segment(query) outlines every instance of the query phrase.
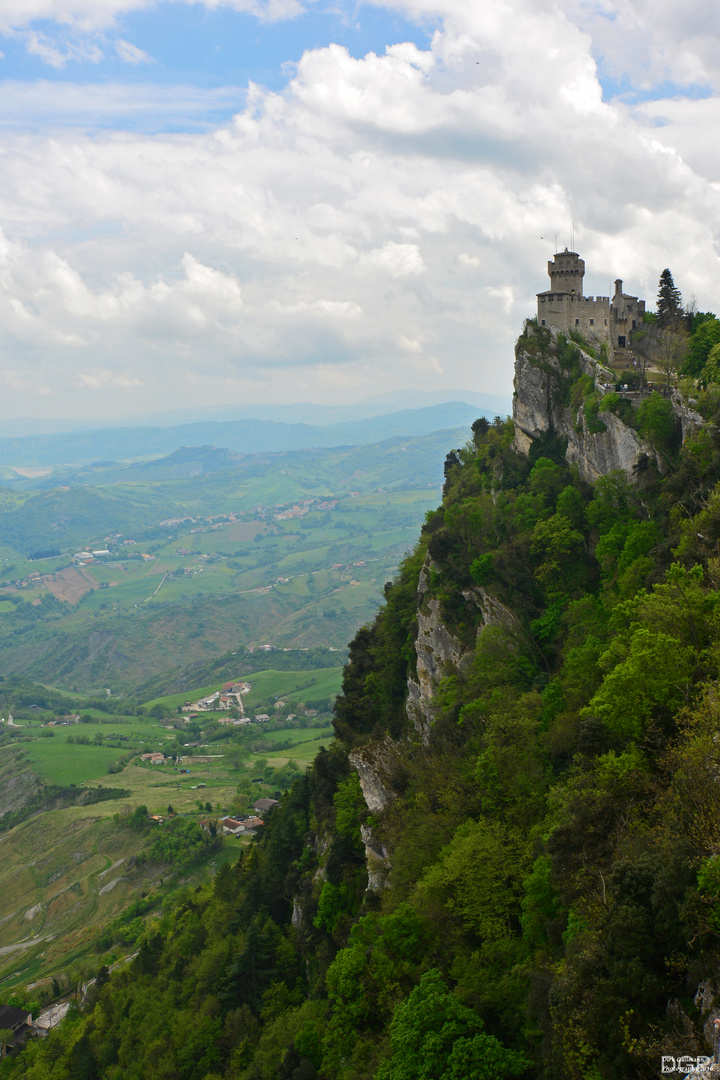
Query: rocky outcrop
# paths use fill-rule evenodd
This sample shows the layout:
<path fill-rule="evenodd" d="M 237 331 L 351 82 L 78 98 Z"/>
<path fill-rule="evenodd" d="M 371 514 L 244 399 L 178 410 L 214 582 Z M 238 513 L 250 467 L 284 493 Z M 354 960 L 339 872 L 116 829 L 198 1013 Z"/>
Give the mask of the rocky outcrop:
<path fill-rule="evenodd" d="M 683 443 L 691 436 L 700 429 L 704 422 L 702 416 L 688 405 L 685 404 L 676 389 L 672 394 L 672 399 L 673 409 L 681 424 L 682 430 L 682 439 Z"/>
<path fill-rule="evenodd" d="M 510 609 L 488 593 L 485 589 L 479 586 L 475 586 L 471 589 L 463 590 L 462 595 L 465 600 L 479 608 L 481 615 L 481 621 L 477 630 L 477 637 L 481 634 L 485 627 L 492 626 L 502 626 L 513 634 L 518 634 L 522 633 L 520 622 Z"/>
<path fill-rule="evenodd" d="M 387 880 L 391 865 L 388 851 L 375 836 L 372 828 L 367 825 L 361 825 L 361 836 L 365 849 L 368 878 L 367 891 L 380 892 L 388 885 Z"/>
<path fill-rule="evenodd" d="M 720 1000 L 712 980 L 705 980 L 699 984 L 695 997 L 694 1003 L 700 1015 L 706 1047 L 711 1051 L 714 1049 L 715 1022 L 720 1019 Z"/>
<path fill-rule="evenodd" d="M 583 427 L 579 434 L 574 426 L 563 425 L 562 435 L 568 439 L 566 457 L 569 463 L 576 465 L 583 479 L 592 483 L 603 476 L 620 469 L 630 474 L 642 455 L 655 458 L 654 450 L 639 437 L 633 429 L 627 426 L 610 411 L 602 411 L 597 414 L 607 428 L 605 432 L 595 433 L 588 430 L 587 422 L 581 408 L 576 419 Z M 657 461 L 661 472 L 664 467 L 662 461 Z"/>
<path fill-rule="evenodd" d="M 392 776 L 399 763 L 399 746 L 388 737 L 377 742 L 370 743 L 349 753 L 348 760 L 357 773 L 365 801 L 369 811 L 374 814 L 382 813 L 390 806 L 396 797 L 396 793 L 392 787 Z"/>
<path fill-rule="evenodd" d="M 420 572 L 417 593 L 417 617 L 418 631 L 415 644 L 416 656 L 416 676 L 408 678 L 408 694 L 406 706 L 406 714 L 411 724 L 427 746 L 430 729 L 434 718 L 433 701 L 441 680 L 454 669 L 458 669 L 465 658 L 465 651 L 462 644 L 443 624 L 440 614 L 440 601 L 428 597 L 431 571 L 436 568 L 428 554 Z"/>
<path fill-rule="evenodd" d="M 443 623 L 440 614 L 440 601 L 428 596 L 430 588 L 430 573 L 435 568 L 429 555 L 425 559 L 419 578 L 417 594 L 417 614 L 418 632 L 415 644 L 416 654 L 416 677 L 409 677 L 406 713 L 409 721 L 425 745 L 429 743 L 430 730 L 435 717 L 435 699 L 441 680 L 454 672 L 461 671 L 466 664 L 471 662 L 473 650 L 467 650 Z M 520 629 L 518 621 L 506 607 L 479 586 L 462 592 L 467 603 L 480 610 L 480 620 L 477 631 L 478 636 L 486 626 L 501 625 L 512 631 Z"/>
<path fill-rule="evenodd" d="M 293 908 L 291 920 L 291 924 L 296 931 L 298 931 L 302 928 L 304 913 L 303 908 L 298 898 L 293 898 Z"/>
<path fill-rule="evenodd" d="M 582 406 L 575 410 L 563 403 L 563 383 L 567 376 L 560 364 L 557 349 L 558 332 L 553 328 L 541 330 L 527 323 L 525 334 L 519 341 L 515 369 L 515 391 L 513 407 L 513 419 L 515 426 L 515 449 L 526 456 L 534 441 L 545 433 L 552 432 L 567 440 L 567 460 L 576 466 L 582 478 L 591 483 L 615 470 L 622 469 L 629 474 L 644 455 L 656 460 L 660 471 L 665 467 L 649 444 L 610 411 L 599 411 L 598 416 L 607 430 L 599 432 L 590 431 Z M 579 348 L 581 373 L 590 376 L 596 385 L 605 386 L 613 379 L 612 372 Z"/>

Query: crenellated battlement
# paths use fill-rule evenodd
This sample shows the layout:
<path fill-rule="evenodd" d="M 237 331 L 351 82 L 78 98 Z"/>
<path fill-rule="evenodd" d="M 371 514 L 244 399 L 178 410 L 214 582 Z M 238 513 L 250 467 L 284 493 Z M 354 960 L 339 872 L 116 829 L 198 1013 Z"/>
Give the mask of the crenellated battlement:
<path fill-rule="evenodd" d="M 630 335 L 639 325 L 645 312 L 645 302 L 622 291 L 622 279 L 615 280 L 615 292 L 612 299 L 608 296 L 584 296 L 582 290 L 585 264 L 578 254 L 565 249 L 548 262 L 551 289 L 537 294 L 539 325 L 553 327 L 565 333 L 577 331 L 590 340 L 606 344 L 611 352 L 615 349 L 627 347 Z"/>

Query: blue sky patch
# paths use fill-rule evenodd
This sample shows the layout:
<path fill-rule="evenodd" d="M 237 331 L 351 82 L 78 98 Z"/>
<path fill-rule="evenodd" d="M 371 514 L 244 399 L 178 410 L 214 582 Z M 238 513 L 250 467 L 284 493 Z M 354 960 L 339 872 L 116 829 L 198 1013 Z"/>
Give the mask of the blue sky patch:
<path fill-rule="evenodd" d="M 236 87 L 236 92 L 223 95 L 211 94 L 203 107 L 203 94 L 198 95 L 199 110 L 190 110 L 186 120 L 171 110 L 158 109 L 154 126 L 145 111 L 130 107 L 124 115 L 113 108 L 107 120 L 115 129 L 196 130 L 199 124 L 221 124 L 242 106 L 242 92 L 250 80 L 272 90 L 280 90 L 288 82 L 287 64 L 298 61 L 306 50 L 337 43 L 346 47 L 353 57 L 361 57 L 372 51 L 383 55 L 387 46 L 408 40 L 426 50 L 433 28 L 419 26 L 386 9 L 354 5 L 346 10 L 315 5 L 294 19 L 265 23 L 248 14 L 221 8 L 210 10 L 199 4 L 161 3 L 151 9 L 127 14 L 112 31 L 82 36 L 49 20 L 37 20 L 13 37 L 0 37 L 0 68 L 6 89 L 23 82 L 84 84 L 92 96 L 92 84 L 122 84 L 137 88 L 145 83 L 155 88 L 177 86 L 209 91 Z M 85 125 L 90 117 L 83 108 L 74 119 L 70 106 L 65 110 L 64 123 Z M 57 113 L 65 98 L 49 104 L 47 123 L 58 123 Z M 0 126 L 8 126 L 8 119 L 0 97 Z M 106 126 L 90 107 L 93 125 Z M 32 128 L 42 123 L 36 114 Z"/>

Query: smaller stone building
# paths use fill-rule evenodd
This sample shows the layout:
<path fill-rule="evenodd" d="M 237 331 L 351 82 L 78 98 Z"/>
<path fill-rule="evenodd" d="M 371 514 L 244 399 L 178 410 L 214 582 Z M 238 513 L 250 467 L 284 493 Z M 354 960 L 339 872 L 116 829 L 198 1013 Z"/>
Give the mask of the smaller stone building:
<path fill-rule="evenodd" d="M 627 348 L 631 332 L 640 325 L 645 309 L 645 301 L 622 292 L 622 279 L 615 280 L 615 291 L 612 299 L 607 296 L 587 297 L 583 296 L 584 260 L 566 248 L 563 252 L 556 253 L 553 260 L 548 262 L 551 289 L 537 294 L 539 325 L 553 327 L 568 335 L 574 329 L 590 341 L 607 344 L 611 354 L 613 350 Z"/>

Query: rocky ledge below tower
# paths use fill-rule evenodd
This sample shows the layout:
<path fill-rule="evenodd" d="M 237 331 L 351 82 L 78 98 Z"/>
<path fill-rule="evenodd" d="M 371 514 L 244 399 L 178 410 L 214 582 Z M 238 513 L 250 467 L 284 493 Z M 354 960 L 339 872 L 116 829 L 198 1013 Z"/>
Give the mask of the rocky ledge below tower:
<path fill-rule="evenodd" d="M 566 459 L 577 467 L 582 478 L 591 483 L 615 470 L 622 469 L 631 475 L 643 458 L 653 460 L 661 473 L 665 467 L 662 454 L 611 410 L 602 408 L 603 388 L 613 381 L 613 373 L 595 358 L 553 328 L 542 328 L 528 321 L 516 347 L 513 413 L 515 428 L 515 450 L 527 456 L 534 442 L 546 435 L 555 435 L 567 441 Z M 683 441 L 703 424 L 702 416 L 682 404 L 678 395 L 673 395 L 671 405 L 682 427 Z"/>

